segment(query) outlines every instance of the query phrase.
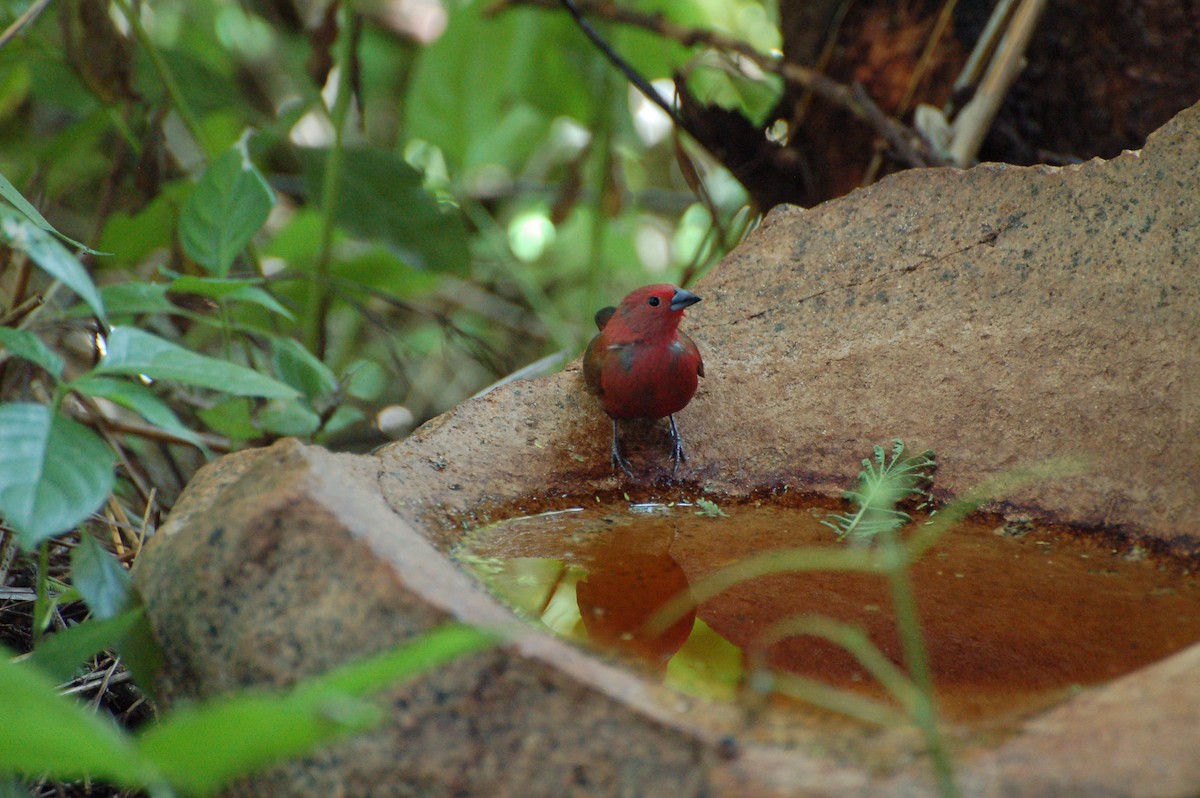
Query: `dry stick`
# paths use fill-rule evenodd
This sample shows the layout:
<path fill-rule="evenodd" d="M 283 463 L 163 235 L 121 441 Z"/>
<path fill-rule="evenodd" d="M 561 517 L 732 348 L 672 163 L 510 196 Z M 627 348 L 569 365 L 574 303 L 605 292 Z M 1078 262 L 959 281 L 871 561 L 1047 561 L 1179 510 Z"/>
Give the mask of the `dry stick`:
<path fill-rule="evenodd" d="M 953 87 L 955 93 L 975 84 L 979 81 L 986 66 L 990 61 L 996 49 L 998 42 L 1008 23 L 1016 0 L 1000 0 L 994 10 Z M 946 113 L 951 113 L 947 108 Z"/>
<path fill-rule="evenodd" d="M 0 35 L 0 49 L 9 43 L 22 29 L 36 20 L 50 3 L 50 0 L 38 0 L 32 5 Z"/>
<path fill-rule="evenodd" d="M 745 42 L 716 32 L 682 26 L 661 17 L 591 0 L 573 0 L 583 12 L 612 21 L 645 29 L 677 42 L 686 47 L 701 45 L 741 55 L 764 71 L 780 76 L 787 82 L 808 90 L 857 117 L 871 126 L 901 153 L 903 160 L 913 166 L 945 165 L 945 161 L 930 150 L 921 137 L 909 127 L 883 113 L 864 92 L 854 92 L 851 87 L 842 84 L 813 69 L 784 61 L 778 57 L 762 53 Z M 487 11 L 492 14 L 523 5 L 545 8 L 559 8 L 559 0 L 501 0 Z M 916 160 L 910 160 L 913 153 L 921 153 Z"/>
<path fill-rule="evenodd" d="M 44 297 L 40 294 L 35 294 L 28 297 L 18 305 L 12 308 L 7 314 L 0 318 L 0 326 L 11 327 L 15 327 L 28 315 L 39 307 L 44 301 Z"/>
<path fill-rule="evenodd" d="M 1024 55 L 1047 0 L 1022 0 L 1013 17 L 994 57 L 989 65 L 976 94 L 957 117 L 953 126 L 953 137 L 949 149 L 952 161 L 960 167 L 969 166 L 974 160 L 1007 92 L 1023 67 Z"/>

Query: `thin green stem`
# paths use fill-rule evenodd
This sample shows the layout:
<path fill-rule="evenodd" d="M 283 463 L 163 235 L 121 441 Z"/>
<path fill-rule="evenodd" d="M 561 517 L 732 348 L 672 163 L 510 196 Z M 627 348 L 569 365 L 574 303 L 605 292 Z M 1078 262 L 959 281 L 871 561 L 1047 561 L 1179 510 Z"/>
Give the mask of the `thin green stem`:
<path fill-rule="evenodd" d="M 114 0 L 127 20 L 139 43 L 146 52 L 164 86 L 173 106 L 187 129 L 205 155 L 211 158 L 215 153 L 197 117 L 188 104 L 170 68 L 142 24 L 138 15 L 131 7 L 128 0 Z"/>
<path fill-rule="evenodd" d="M 899 633 L 909 676 L 916 687 L 913 707 L 913 720 L 924 735 L 942 798 L 955 798 L 959 793 L 954 777 L 953 765 L 939 726 L 931 667 L 921 628 L 919 614 L 909 570 L 909 558 L 905 548 L 897 538 L 894 530 L 887 530 L 878 536 L 881 554 L 888 578 Z"/>
<path fill-rule="evenodd" d="M 329 276 L 331 263 L 344 151 L 344 135 L 351 105 L 352 94 L 351 71 L 355 36 L 353 32 L 354 16 L 347 3 L 339 9 L 339 33 L 335 56 L 337 80 L 333 109 L 325 108 L 334 131 L 334 140 L 324 163 L 322 194 L 322 210 L 319 253 L 310 278 L 306 319 L 306 345 L 319 358 L 323 358 L 326 345 L 326 317 L 330 302 Z"/>

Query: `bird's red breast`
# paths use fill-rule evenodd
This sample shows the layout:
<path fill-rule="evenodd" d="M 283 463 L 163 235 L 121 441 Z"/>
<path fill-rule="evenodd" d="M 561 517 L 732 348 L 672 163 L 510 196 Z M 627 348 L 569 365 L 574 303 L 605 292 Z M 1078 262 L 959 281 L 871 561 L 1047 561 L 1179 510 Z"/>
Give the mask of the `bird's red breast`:
<path fill-rule="evenodd" d="M 607 308 L 595 314 L 600 331 L 588 345 L 583 358 L 584 377 L 589 392 L 597 396 L 606 413 L 614 419 L 661 418 L 679 411 L 689 403 L 704 372 L 702 358 L 694 342 L 677 328 L 686 309 L 701 299 L 687 291 L 668 284 L 656 284 L 637 289 L 626 297 L 615 310 Z"/>

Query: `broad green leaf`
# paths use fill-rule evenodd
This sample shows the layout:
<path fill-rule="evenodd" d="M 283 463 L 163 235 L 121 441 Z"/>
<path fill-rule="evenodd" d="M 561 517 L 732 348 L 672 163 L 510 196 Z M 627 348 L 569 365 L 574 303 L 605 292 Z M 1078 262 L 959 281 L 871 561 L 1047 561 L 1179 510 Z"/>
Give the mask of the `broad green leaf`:
<path fill-rule="evenodd" d="M 275 371 L 283 381 L 295 388 L 311 401 L 328 398 L 339 390 L 338 380 L 330 369 L 319 359 L 297 341 L 291 338 L 277 337 L 272 340 L 272 362 Z"/>
<path fill-rule="evenodd" d="M 321 429 L 321 434 L 317 440 L 323 444 L 335 436 L 352 426 L 364 422 L 366 417 L 362 410 L 345 404 L 338 406 Z"/>
<path fill-rule="evenodd" d="M 112 490 L 114 455 L 108 446 L 91 430 L 39 404 L 12 403 L 0 405 L 0 513 L 17 531 L 20 542 L 28 551 L 47 538 L 71 528 L 86 518 L 102 503 Z"/>
<path fill-rule="evenodd" d="M 474 143 L 497 129 L 519 99 L 533 103 L 548 121 L 562 115 L 590 124 L 598 101 L 591 77 L 580 79 L 587 65 L 608 68 L 566 13 L 550 14 L 534 9 L 511 9 L 500 15 L 486 15 L 487 0 L 452 5 L 447 29 L 439 39 L 421 51 L 406 97 L 407 131 L 411 137 L 428 141 L 441 149 L 452 164 L 462 168 Z M 507 153 L 495 148 L 490 160 L 515 172 L 522 166 Z"/>
<path fill-rule="evenodd" d="M 61 378 L 64 367 L 62 359 L 45 345 L 40 338 L 33 333 L 28 331 L 5 327 L 0 327 L 0 346 L 6 349 L 13 355 L 34 363 L 56 378 Z"/>
<path fill-rule="evenodd" d="M 73 584 L 82 596 L 94 616 L 100 619 L 112 618 L 130 608 L 133 603 L 131 579 L 128 571 L 89 534 L 81 534 L 79 546 L 73 551 L 71 559 Z"/>
<path fill-rule="evenodd" d="M 136 618 L 131 627 L 112 644 L 123 662 L 131 672 L 138 687 L 148 696 L 155 698 L 156 677 L 161 668 L 163 660 L 162 652 L 149 620 L 140 607 L 129 612 L 136 613 Z"/>
<path fill-rule="evenodd" d="M 252 408 L 249 400 L 241 398 L 231 398 L 198 412 L 198 416 L 209 428 L 236 443 L 253 440 L 261 436 L 261 431 L 253 424 Z"/>
<path fill-rule="evenodd" d="M 294 315 L 276 299 L 261 287 L 266 281 L 261 278 L 208 278 L 184 275 L 174 279 L 170 285 L 170 291 L 203 295 L 217 300 L 230 299 L 257 304 L 291 321 L 295 320 Z"/>
<path fill-rule="evenodd" d="M 211 162 L 200 180 L 184 204 L 179 224 L 181 242 L 187 255 L 217 276 L 225 276 L 237 254 L 248 244 L 265 221 L 274 203 L 274 194 L 267 182 L 249 158 L 244 146 L 240 143 Z"/>
<path fill-rule="evenodd" d="M 350 396 L 367 401 L 373 401 L 381 395 L 387 386 L 388 374 L 376 361 L 361 359 L 350 364 L 347 368 L 343 380 L 345 384 L 346 393 Z"/>
<path fill-rule="evenodd" d="M 433 630 L 409 644 L 306 681 L 285 695 L 242 694 L 214 700 L 204 705 L 181 708 L 139 736 L 140 751 L 166 774 L 171 783 L 185 791 L 207 796 L 235 777 L 249 774 L 283 758 L 302 755 L 322 743 L 374 725 L 383 717 L 378 708 L 362 699 L 385 688 L 458 657 L 494 645 L 494 638 L 483 632 L 462 626 L 449 626 Z"/>
<path fill-rule="evenodd" d="M 434 271 L 463 271 L 468 264 L 467 232 L 458 208 L 441 206 L 424 187 L 422 175 L 396 154 L 373 148 L 345 149 L 336 210 L 337 221 L 345 230 L 363 238 L 385 242 L 411 267 Z M 322 196 L 326 150 L 300 150 L 301 158 L 313 198 Z"/>
<path fill-rule="evenodd" d="M 141 752 L 165 773 L 169 781 L 186 795 L 210 796 L 227 782 L 256 772 L 277 761 L 306 754 L 323 744 L 375 726 L 383 719 L 380 708 L 362 699 L 336 694 L 321 700 L 312 700 L 307 697 L 240 694 L 213 700 L 198 706 L 183 707 L 169 714 L 161 724 L 148 730 L 140 739 Z"/>
<path fill-rule="evenodd" d="M 154 426 L 188 441 L 208 454 L 208 450 L 198 435 L 182 423 L 168 404 L 161 399 L 149 388 L 136 381 L 91 375 L 86 375 L 71 383 L 71 389 L 84 394 L 109 400 L 138 414 Z"/>
<path fill-rule="evenodd" d="M 102 321 L 106 320 L 105 311 L 98 291 L 90 276 L 74 255 L 69 252 L 53 235 L 38 227 L 21 213 L 6 205 L 0 204 L 0 241 L 28 254 L 33 261 L 53 278 L 60 281 L 78 295 Z"/>
<path fill-rule="evenodd" d="M 65 681 L 78 671 L 89 658 L 106 649 L 111 648 L 129 632 L 144 614 L 140 608 L 103 620 L 92 618 L 46 637 L 30 657 L 30 663 L 45 673 L 58 684 Z"/>
<path fill-rule="evenodd" d="M 180 179 L 163 185 L 161 193 L 134 214 L 120 210 L 109 216 L 105 223 L 98 245 L 102 248 L 113 250 L 113 258 L 104 262 L 103 266 L 132 267 L 144 262 L 157 250 L 168 250 L 172 247 L 180 208 L 186 197 L 195 187 L 188 179 Z M 108 306 L 109 313 L 116 313 Z"/>
<path fill-rule="evenodd" d="M 0 776 L 17 774 L 50 775 L 57 779 L 94 778 L 129 787 L 145 785 L 158 781 L 156 772 L 140 754 L 129 737 L 121 732 L 106 716 L 89 711 L 68 698 L 56 694 L 52 679 L 37 669 L 13 663 L 9 651 L 0 647 L 0 706 L 4 706 L 4 722 L 0 724 Z"/>
<path fill-rule="evenodd" d="M 0 174 L 0 195 L 9 202 L 31 222 L 44 231 L 55 235 L 84 251 L 94 255 L 105 255 L 110 253 L 98 252 L 67 236 L 53 227 L 32 204 L 28 202 L 15 186 L 2 174 Z"/>
<path fill-rule="evenodd" d="M 100 374 L 144 375 L 154 379 L 172 380 L 239 396 L 252 396 L 274 398 L 289 398 L 296 395 L 296 391 L 288 386 L 249 368 L 192 352 L 166 340 L 132 327 L 115 327 L 107 339 L 107 352 L 94 372 Z"/>
<path fill-rule="evenodd" d="M 100 290 L 106 308 L 112 316 L 117 317 L 156 313 L 177 313 L 181 310 L 165 296 L 169 288 L 166 284 L 137 281 L 128 281 L 105 286 Z"/>
<path fill-rule="evenodd" d="M 320 426 L 320 417 L 307 402 L 296 400 L 272 400 L 258 414 L 258 426 L 265 432 L 280 436 L 307 437 L 316 432 Z"/>

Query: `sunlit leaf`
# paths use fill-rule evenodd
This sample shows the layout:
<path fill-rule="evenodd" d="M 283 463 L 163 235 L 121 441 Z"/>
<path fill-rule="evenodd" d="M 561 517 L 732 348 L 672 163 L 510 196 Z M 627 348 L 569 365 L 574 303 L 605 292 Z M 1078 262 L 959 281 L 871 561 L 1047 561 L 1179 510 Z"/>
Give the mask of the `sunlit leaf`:
<path fill-rule="evenodd" d="M 0 204 L 0 241 L 27 254 L 42 269 L 76 293 L 91 309 L 98 318 L 105 320 L 105 311 L 98 291 L 90 276 L 74 255 L 69 251 L 50 233 L 34 224 L 22 213 L 4 204 Z"/>
<path fill-rule="evenodd" d="M 297 391 L 284 384 L 244 366 L 198 354 L 144 331 L 129 327 L 116 327 L 107 338 L 107 352 L 94 372 L 101 374 L 144 375 L 156 379 L 172 380 L 240 396 L 287 398 L 295 396 Z"/>
<path fill-rule="evenodd" d="M 13 355 L 34 363 L 55 377 L 61 377 L 64 369 L 64 364 L 61 358 L 44 344 L 41 339 L 32 332 L 4 327 L 0 327 L 0 346 L 7 350 Z"/>
<path fill-rule="evenodd" d="M 44 539 L 72 528 L 95 510 L 112 491 L 114 455 L 108 446 L 91 430 L 39 404 L 12 403 L 0 405 L 0 513 L 17 531 L 20 542 L 28 551 Z"/>
<path fill-rule="evenodd" d="M 235 146 L 211 162 L 201 179 L 184 204 L 179 223 L 179 233 L 183 247 L 188 256 L 218 276 L 226 275 L 235 257 L 249 242 L 265 221 L 274 203 L 274 194 L 268 183 L 249 158 L 243 146 Z"/>

